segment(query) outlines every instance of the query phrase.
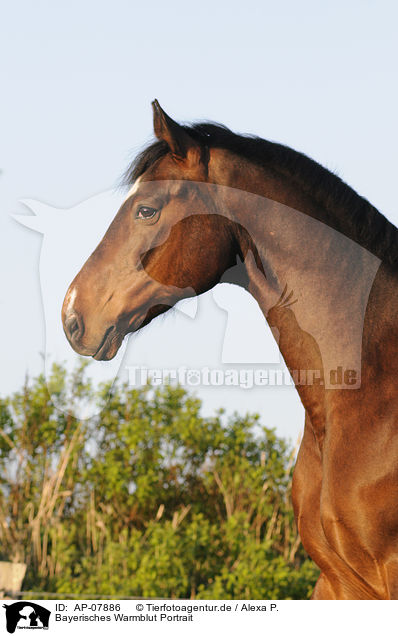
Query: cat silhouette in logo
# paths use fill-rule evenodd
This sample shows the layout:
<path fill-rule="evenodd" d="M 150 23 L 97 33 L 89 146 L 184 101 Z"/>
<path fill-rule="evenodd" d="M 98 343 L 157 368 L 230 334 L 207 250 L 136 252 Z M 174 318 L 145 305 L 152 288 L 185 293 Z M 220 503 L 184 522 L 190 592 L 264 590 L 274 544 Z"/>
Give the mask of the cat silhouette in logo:
<path fill-rule="evenodd" d="M 2 605 L 6 610 L 6 625 L 7 631 L 11 634 L 15 632 L 17 626 L 25 626 L 47 629 L 51 612 L 47 609 L 35 603 L 20 601 L 9 605 Z"/>

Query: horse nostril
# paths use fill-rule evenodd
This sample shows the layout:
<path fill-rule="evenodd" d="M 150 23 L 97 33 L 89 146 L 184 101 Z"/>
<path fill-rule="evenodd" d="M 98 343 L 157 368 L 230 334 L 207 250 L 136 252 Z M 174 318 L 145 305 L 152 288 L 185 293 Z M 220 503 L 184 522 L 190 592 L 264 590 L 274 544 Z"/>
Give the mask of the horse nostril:
<path fill-rule="evenodd" d="M 84 327 L 82 319 L 78 314 L 74 313 L 67 317 L 64 324 L 66 334 L 70 340 L 71 339 L 76 342 L 83 335 Z"/>
<path fill-rule="evenodd" d="M 73 334 L 79 327 L 78 322 L 76 317 L 72 317 L 69 321 L 68 326 L 70 335 L 73 336 Z"/>

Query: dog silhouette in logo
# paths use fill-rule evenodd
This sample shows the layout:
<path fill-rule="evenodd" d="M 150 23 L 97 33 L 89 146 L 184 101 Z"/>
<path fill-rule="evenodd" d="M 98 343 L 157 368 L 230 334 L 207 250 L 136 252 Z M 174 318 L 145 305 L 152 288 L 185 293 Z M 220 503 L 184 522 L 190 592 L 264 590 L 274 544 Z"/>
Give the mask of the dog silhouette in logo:
<path fill-rule="evenodd" d="M 14 633 L 17 627 L 33 627 L 45 629 L 48 629 L 49 618 L 51 613 L 49 610 L 35 603 L 20 601 L 9 605 L 3 605 L 6 611 L 6 626 L 8 633 Z"/>

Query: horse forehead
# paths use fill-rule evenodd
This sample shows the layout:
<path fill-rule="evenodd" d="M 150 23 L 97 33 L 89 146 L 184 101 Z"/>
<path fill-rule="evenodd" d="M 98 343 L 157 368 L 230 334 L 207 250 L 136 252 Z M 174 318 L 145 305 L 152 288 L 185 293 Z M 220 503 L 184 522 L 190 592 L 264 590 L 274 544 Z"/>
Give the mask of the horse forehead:
<path fill-rule="evenodd" d="M 157 178 L 153 175 L 145 173 L 137 178 L 126 195 L 123 203 L 125 202 L 133 196 L 139 194 L 152 194 L 154 193 L 177 194 L 182 190 L 183 184 L 181 181 L 168 180 L 161 178 Z"/>
<path fill-rule="evenodd" d="M 131 187 L 128 192 L 123 202 L 124 203 L 125 202 L 132 196 L 136 193 L 142 180 L 142 176 L 141 176 L 136 179 Z"/>
<path fill-rule="evenodd" d="M 172 198 L 183 196 L 196 192 L 198 184 L 193 181 L 185 179 L 163 179 L 149 178 L 143 175 L 134 185 L 129 192 L 126 198 L 126 200 L 134 195 L 138 195 L 157 194 Z"/>
<path fill-rule="evenodd" d="M 197 192 L 197 185 L 195 182 L 188 180 L 179 180 L 177 181 L 172 181 L 168 182 L 168 195 L 171 197 L 185 196 L 190 193 Z"/>

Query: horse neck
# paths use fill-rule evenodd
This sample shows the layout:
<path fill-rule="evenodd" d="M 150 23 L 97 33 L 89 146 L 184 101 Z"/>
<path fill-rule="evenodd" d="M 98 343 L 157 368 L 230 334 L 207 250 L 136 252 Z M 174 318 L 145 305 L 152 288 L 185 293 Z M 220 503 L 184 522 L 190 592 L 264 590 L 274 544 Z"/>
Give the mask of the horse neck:
<path fill-rule="evenodd" d="M 208 174 L 215 183 L 228 186 L 223 193 L 222 205 L 239 227 L 237 239 L 244 257 L 248 281 L 247 289 L 252 293 L 276 335 L 282 355 L 290 369 L 315 371 L 321 369 L 326 388 L 330 386 L 333 371 L 340 368 L 350 383 L 346 388 L 358 388 L 361 378 L 362 333 L 367 302 L 380 262 L 372 253 L 325 223 L 326 217 L 330 218 L 331 212 L 323 210 L 310 194 L 301 190 L 294 181 L 279 173 L 241 160 L 237 161 L 221 151 Z"/>

